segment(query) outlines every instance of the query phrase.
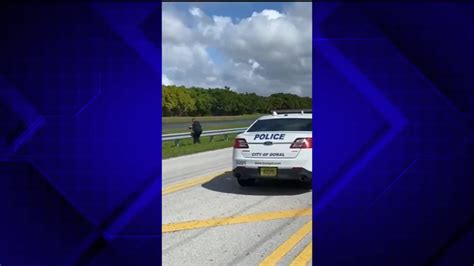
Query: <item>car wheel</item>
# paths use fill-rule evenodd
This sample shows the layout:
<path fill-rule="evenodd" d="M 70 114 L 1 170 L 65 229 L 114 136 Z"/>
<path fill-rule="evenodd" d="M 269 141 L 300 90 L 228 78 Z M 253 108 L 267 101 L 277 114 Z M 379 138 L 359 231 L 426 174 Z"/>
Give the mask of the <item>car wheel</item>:
<path fill-rule="evenodd" d="M 240 186 L 250 186 L 254 185 L 256 180 L 254 179 L 244 179 L 238 178 L 237 180 Z"/>

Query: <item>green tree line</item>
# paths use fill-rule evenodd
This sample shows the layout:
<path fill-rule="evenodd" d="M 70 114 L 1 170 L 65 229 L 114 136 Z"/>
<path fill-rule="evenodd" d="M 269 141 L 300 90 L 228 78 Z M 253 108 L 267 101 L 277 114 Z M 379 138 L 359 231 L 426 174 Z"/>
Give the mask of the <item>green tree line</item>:
<path fill-rule="evenodd" d="M 163 116 L 200 116 L 211 115 L 215 116 L 224 115 L 238 115 L 260 113 L 266 113 L 272 110 L 285 109 L 311 109 L 313 100 L 309 97 L 301 97 L 293 94 L 285 93 L 277 93 L 266 97 L 258 95 L 254 93 L 238 93 L 227 87 L 223 88 L 219 88 L 207 89 L 195 87 L 188 88 L 181 86 L 176 86 L 172 85 L 168 86 L 163 85 L 162 90 L 162 108 Z"/>

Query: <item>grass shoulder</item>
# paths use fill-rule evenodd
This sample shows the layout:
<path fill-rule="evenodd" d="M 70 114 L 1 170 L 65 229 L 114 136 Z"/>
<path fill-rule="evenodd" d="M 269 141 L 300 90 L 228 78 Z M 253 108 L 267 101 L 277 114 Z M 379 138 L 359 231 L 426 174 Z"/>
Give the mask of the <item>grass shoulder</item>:
<path fill-rule="evenodd" d="M 192 144 L 192 138 L 180 140 L 179 146 L 175 146 L 174 141 L 162 141 L 162 158 L 166 159 L 186 155 L 202 152 L 232 147 L 234 138 L 238 134 L 230 134 L 227 140 L 224 139 L 224 136 L 215 136 L 212 142 L 208 141 L 211 139 L 208 137 L 200 137 L 201 144 Z"/>
<path fill-rule="evenodd" d="M 190 132 L 190 130 L 188 129 L 183 129 L 181 128 L 177 129 L 173 128 L 175 129 L 162 129 L 162 134 L 166 134 L 181 133 Z M 225 124 L 224 125 L 218 126 L 208 126 L 204 128 L 205 131 L 214 130 L 226 129 L 230 127 L 229 126 Z M 241 123 L 243 124 L 238 124 L 232 125 L 232 128 L 241 128 L 248 127 L 249 125 L 249 123 Z"/>

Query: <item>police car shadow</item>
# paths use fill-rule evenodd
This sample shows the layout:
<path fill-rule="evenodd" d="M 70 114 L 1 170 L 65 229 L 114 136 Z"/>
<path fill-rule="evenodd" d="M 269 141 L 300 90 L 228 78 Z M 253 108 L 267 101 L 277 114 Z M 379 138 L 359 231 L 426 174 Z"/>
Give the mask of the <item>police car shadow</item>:
<path fill-rule="evenodd" d="M 296 195 L 310 192 L 311 190 L 304 187 L 304 185 L 297 181 L 287 180 L 257 180 L 253 186 L 243 187 L 239 185 L 236 179 L 232 174 L 232 172 L 226 172 L 201 185 L 202 187 L 213 191 L 225 193 L 248 195 Z"/>

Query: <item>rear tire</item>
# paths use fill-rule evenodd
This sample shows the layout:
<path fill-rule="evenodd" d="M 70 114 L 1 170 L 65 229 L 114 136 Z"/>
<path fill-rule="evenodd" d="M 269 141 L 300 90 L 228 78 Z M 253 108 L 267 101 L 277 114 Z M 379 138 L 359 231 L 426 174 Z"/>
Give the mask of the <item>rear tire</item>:
<path fill-rule="evenodd" d="M 252 186 L 254 185 L 256 180 L 254 179 L 244 179 L 238 178 L 237 180 L 240 186 L 246 187 L 248 186 Z"/>
<path fill-rule="evenodd" d="M 312 189 L 312 180 L 308 180 L 310 181 L 302 181 L 302 184 L 303 188 L 308 189 Z"/>

